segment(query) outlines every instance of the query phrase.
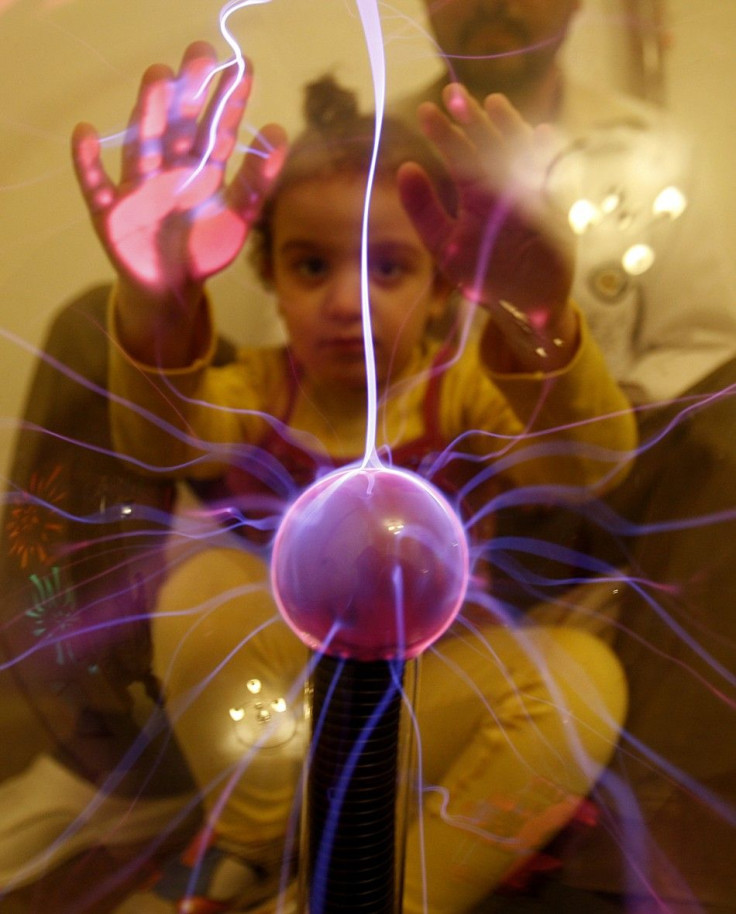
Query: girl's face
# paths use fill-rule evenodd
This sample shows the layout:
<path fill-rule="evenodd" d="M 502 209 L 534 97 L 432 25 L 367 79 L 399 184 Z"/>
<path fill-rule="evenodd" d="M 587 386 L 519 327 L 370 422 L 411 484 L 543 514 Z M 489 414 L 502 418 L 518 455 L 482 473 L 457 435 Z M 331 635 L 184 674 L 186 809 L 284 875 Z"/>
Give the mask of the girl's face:
<path fill-rule="evenodd" d="M 272 278 L 293 354 L 307 376 L 313 383 L 365 387 L 366 380 L 361 305 L 361 236 L 365 195 L 365 178 L 361 175 L 339 175 L 302 180 L 282 190 L 276 202 L 272 222 Z M 380 178 L 374 185 L 370 211 L 368 242 L 368 286 L 378 382 L 380 387 L 400 376 L 423 333 L 430 318 L 440 315 L 448 296 L 448 288 L 437 276 L 434 263 L 403 208 L 394 181 Z"/>

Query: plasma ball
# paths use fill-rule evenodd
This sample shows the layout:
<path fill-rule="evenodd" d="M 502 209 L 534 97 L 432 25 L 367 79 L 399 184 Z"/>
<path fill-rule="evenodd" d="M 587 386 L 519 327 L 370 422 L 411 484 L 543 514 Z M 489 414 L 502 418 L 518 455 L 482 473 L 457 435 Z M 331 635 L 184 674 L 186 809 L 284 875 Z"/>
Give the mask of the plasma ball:
<path fill-rule="evenodd" d="M 288 508 L 275 539 L 271 567 L 272 589 L 281 614 L 302 641 L 312 649 L 332 656 L 367 661 L 415 658 L 447 629 L 462 605 L 468 582 L 468 545 L 464 529 L 454 509 L 438 490 L 411 472 L 383 467 L 356 467 L 336 471 L 315 482 Z"/>

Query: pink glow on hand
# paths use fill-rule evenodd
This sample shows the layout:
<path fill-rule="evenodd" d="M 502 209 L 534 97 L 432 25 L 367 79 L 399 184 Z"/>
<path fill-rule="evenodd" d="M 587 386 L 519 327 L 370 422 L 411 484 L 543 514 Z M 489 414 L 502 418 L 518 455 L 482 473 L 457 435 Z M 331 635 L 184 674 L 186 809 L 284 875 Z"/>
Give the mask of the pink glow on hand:
<path fill-rule="evenodd" d="M 220 209 L 210 216 L 198 218 L 193 225 L 189 241 L 188 257 L 193 278 L 197 280 L 203 280 L 222 269 L 223 253 L 228 251 L 231 260 L 242 247 L 246 237 L 246 227 L 231 211 Z"/>
<path fill-rule="evenodd" d="M 167 127 L 167 116 L 173 91 L 171 84 L 159 82 L 151 86 L 139 125 L 140 142 L 144 143 L 150 139 L 162 139 Z"/>
<path fill-rule="evenodd" d="M 229 212 L 217 194 L 221 169 L 212 166 L 205 169 L 191 181 L 191 169 L 181 168 L 155 175 L 114 206 L 108 217 L 107 226 L 110 244 L 116 257 L 130 274 L 148 287 L 163 288 L 182 272 L 188 279 L 201 280 L 228 265 L 241 249 L 246 233 L 246 228 L 236 214 Z"/>
<path fill-rule="evenodd" d="M 453 84 L 448 89 L 448 108 L 458 121 L 463 122 L 467 120 L 469 112 L 467 99 L 463 88 L 459 85 Z"/>
<path fill-rule="evenodd" d="M 264 128 L 228 183 L 225 170 L 237 144 L 238 132 L 250 91 L 251 74 L 243 55 L 218 65 L 214 49 L 205 42 L 194 42 L 186 50 L 177 76 L 165 65 L 153 65 L 144 75 L 125 140 L 120 181 L 116 182 L 108 176 L 101 158 L 99 137 L 91 125 L 81 124 L 73 131 L 73 155 L 77 177 L 101 242 L 120 277 L 154 296 L 191 301 L 198 297 L 195 287 L 229 265 L 240 251 L 263 200 L 283 161 L 286 137 L 277 124 Z"/>

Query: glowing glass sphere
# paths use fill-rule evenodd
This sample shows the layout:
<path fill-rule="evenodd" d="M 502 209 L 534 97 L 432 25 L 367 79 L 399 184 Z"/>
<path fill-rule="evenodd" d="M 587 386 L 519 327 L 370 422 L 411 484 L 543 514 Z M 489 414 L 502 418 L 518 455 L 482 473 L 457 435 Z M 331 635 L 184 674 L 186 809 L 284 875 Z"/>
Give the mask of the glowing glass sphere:
<path fill-rule="evenodd" d="M 294 631 L 311 648 L 331 655 L 362 660 L 409 659 L 418 655 L 448 628 L 462 604 L 468 579 L 468 549 L 466 536 L 457 514 L 439 491 L 411 472 L 382 467 L 356 467 L 336 471 L 317 481 L 294 502 L 284 517 L 275 540 L 271 568 L 273 592 L 282 615 Z"/>

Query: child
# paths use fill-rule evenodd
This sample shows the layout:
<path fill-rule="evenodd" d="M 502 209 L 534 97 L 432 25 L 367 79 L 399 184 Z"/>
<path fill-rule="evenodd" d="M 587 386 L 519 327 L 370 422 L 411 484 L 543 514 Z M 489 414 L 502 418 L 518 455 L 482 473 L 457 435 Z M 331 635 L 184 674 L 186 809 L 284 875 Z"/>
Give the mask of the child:
<path fill-rule="evenodd" d="M 251 542 L 267 540 L 287 502 L 316 475 L 364 455 L 366 383 L 361 317 L 361 229 L 374 126 L 330 80 L 312 86 L 307 109 L 310 126 L 286 154 L 282 131 L 266 127 L 229 186 L 223 180 L 250 84 L 226 69 L 207 103 L 197 89 L 217 65 L 211 48 L 197 43 L 186 51 L 179 74 L 153 67 L 144 76 L 118 187 L 103 172 L 95 132 L 82 125 L 73 138 L 76 170 L 98 234 L 119 276 L 111 307 L 111 413 L 117 451 L 149 472 L 219 481 L 214 530 L 184 529 L 152 624 L 157 666 L 175 729 L 202 791 L 210 827 L 182 862 L 167 868 L 153 890 L 130 899 L 120 911 L 232 911 L 252 906 L 278 889 L 281 861 L 295 849 L 291 813 L 306 737 L 304 719 L 292 709 L 303 681 L 306 651 L 278 616 L 268 589 L 268 571 Z M 490 97 L 482 108 L 456 87 L 449 88 L 444 112 L 430 105 L 420 111 L 429 145 L 398 122 L 386 123 L 370 203 L 367 265 L 379 400 L 377 445 L 384 458 L 429 473 L 444 452 L 453 456 L 433 479 L 460 491 L 471 512 L 481 513 L 500 486 L 563 483 L 599 491 L 618 475 L 621 458 L 634 446 L 633 419 L 568 297 L 572 268 L 569 247 L 538 200 L 511 169 L 511 158 L 532 154 L 536 138 L 502 97 Z M 460 621 L 422 660 L 422 687 L 416 709 L 421 740 L 423 794 L 408 833 L 404 911 L 459 912 L 469 910 L 567 821 L 610 757 L 626 707 L 624 675 L 605 645 L 581 631 L 503 625 L 477 613 Z M 220 369 L 209 367 L 213 322 L 203 283 L 235 257 L 253 226 L 260 273 L 274 291 L 289 340 L 285 347 L 243 351 L 237 361 Z M 441 320 L 454 288 L 489 312 L 481 335 L 462 347 L 455 333 L 438 342 L 429 331 L 432 320 Z"/>

